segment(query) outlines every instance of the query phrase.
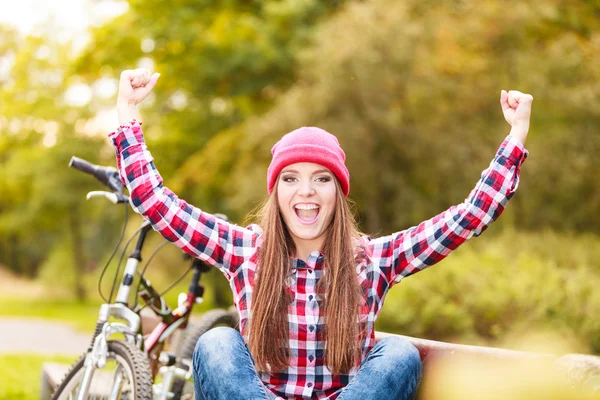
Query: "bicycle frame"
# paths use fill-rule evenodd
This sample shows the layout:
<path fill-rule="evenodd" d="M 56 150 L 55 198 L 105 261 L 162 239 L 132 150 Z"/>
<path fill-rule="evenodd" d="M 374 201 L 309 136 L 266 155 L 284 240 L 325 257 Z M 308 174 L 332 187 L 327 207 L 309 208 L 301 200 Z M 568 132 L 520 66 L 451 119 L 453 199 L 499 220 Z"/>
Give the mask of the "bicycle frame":
<path fill-rule="evenodd" d="M 141 261 L 141 252 L 147 234 L 152 228 L 148 221 L 144 221 L 138 231 L 139 235 L 135 249 L 128 257 L 115 302 L 101 305 L 92 344 L 85 357 L 83 377 L 77 395 L 77 399 L 84 400 L 87 396 L 95 370 L 106 365 L 108 353 L 108 338 L 115 333 L 123 334 L 126 340 L 144 352 L 150 360 L 153 378 L 157 374 L 156 367 L 159 363 L 166 364 L 157 371 L 163 376 L 163 383 L 153 385 L 154 395 L 160 400 L 168 398 L 174 376 L 191 380 L 191 367 L 188 371 L 175 367 L 176 357 L 162 351 L 157 358 L 156 353 L 162 349 L 162 344 L 177 328 L 186 328 L 194 303 L 202 300 L 204 289 L 199 282 L 201 274 L 211 268 L 198 259 L 193 259 L 194 274 L 187 294 L 180 300 L 177 308 L 171 311 L 160 294 L 153 289 L 149 281 L 140 275 L 140 284 L 144 289 L 138 293 L 154 313 L 161 317 L 161 321 L 145 339 L 142 333 L 142 322 L 139 314 L 142 308 L 136 306 L 133 310 L 127 303 L 138 266 Z M 127 203 L 130 199 L 123 194 L 124 187 L 115 168 L 98 166 L 76 157 L 72 157 L 68 166 L 93 176 L 113 192 L 95 191 L 87 193 L 86 198 L 103 197 L 114 204 Z M 116 397 L 122 380 L 122 371 L 118 369 L 110 391 L 112 399 Z M 158 302 L 160 310 L 155 309 L 156 302 Z"/>
<path fill-rule="evenodd" d="M 195 303 L 202 299 L 204 289 L 200 282 L 201 274 L 210 268 L 197 259 L 193 258 L 192 265 L 194 271 L 185 300 L 181 301 L 177 308 L 172 311 L 168 308 L 162 312 L 158 312 L 152 306 L 148 307 L 157 315 L 161 317 L 161 321 L 145 339 L 142 333 L 141 318 L 139 314 L 140 309 L 132 310 L 127 303 L 138 265 L 141 261 L 141 253 L 147 234 L 152 229 L 149 221 L 144 221 L 139 230 L 139 236 L 134 250 L 128 257 L 116 298 L 115 304 L 103 304 L 100 309 L 97 327 L 91 350 L 86 355 L 84 376 L 77 396 L 77 400 L 84 400 L 87 396 L 95 369 L 102 368 L 106 365 L 108 347 L 107 341 L 110 336 L 116 333 L 123 334 L 126 339 L 149 355 L 160 347 L 177 329 L 186 327 L 192 310 Z M 191 378 L 191 371 L 186 371 L 175 367 L 175 357 L 162 355 L 157 358 L 151 360 L 151 365 L 160 362 L 167 364 L 158 371 L 163 375 L 163 383 L 156 391 L 160 392 L 158 398 L 166 398 L 174 377 Z M 150 292 L 149 300 L 157 301 L 162 304 L 166 304 L 161 296 L 155 292 L 148 280 L 141 276 L 140 283 L 146 291 Z M 157 370 L 153 367 L 152 372 L 154 376 Z M 110 392 L 116 393 L 114 386 Z M 115 384 L 119 384 L 118 379 Z"/>

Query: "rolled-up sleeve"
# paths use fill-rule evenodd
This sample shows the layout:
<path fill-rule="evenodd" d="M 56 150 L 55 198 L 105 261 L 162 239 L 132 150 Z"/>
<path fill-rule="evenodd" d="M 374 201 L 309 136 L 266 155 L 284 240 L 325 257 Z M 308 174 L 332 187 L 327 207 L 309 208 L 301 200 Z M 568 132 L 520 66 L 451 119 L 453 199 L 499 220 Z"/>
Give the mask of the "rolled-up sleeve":
<path fill-rule="evenodd" d="M 220 219 L 191 205 L 179 198 L 170 190 L 163 186 L 163 180 L 154 164 L 152 156 L 145 143 L 141 123 L 134 121 L 132 123 L 121 126 L 118 130 L 108 135 L 116 150 L 117 165 L 121 179 L 129 191 L 131 207 L 150 222 L 153 228 L 165 238 L 193 256 L 201 259 L 219 268 L 227 275 L 235 273 L 236 268 L 255 253 L 257 234 L 249 230 Z"/>
<path fill-rule="evenodd" d="M 369 251 L 387 279 L 390 287 L 405 277 L 422 270 L 440 261 L 471 237 L 480 235 L 494 221 L 500 216 L 519 185 L 521 165 L 528 156 L 528 152 L 520 141 L 512 136 L 508 136 L 501 145 L 489 167 L 483 171 L 479 180 L 464 202 L 450 208 L 434 217 L 406 230 L 368 241 Z"/>

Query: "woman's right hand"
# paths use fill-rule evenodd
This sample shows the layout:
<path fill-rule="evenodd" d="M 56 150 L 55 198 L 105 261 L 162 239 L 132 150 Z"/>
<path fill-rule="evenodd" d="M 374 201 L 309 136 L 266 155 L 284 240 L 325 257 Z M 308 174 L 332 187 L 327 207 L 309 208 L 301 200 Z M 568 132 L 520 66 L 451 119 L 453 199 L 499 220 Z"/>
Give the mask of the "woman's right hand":
<path fill-rule="evenodd" d="M 144 100 L 150 93 L 156 84 L 160 74 L 158 73 L 151 74 L 147 69 L 136 69 L 134 70 L 126 70 L 121 73 L 119 85 L 119 90 L 117 100 L 117 108 L 119 123 L 122 125 L 129 123 L 134 119 L 138 119 L 137 112 L 135 106 Z"/>

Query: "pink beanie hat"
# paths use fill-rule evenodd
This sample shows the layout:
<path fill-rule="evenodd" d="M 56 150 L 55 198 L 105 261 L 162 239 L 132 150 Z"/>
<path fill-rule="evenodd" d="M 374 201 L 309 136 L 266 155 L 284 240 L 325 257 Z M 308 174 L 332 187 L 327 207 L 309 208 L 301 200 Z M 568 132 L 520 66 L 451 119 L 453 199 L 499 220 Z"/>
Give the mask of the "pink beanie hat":
<path fill-rule="evenodd" d="M 349 190 L 349 172 L 345 165 L 345 154 L 335 136 L 322 129 L 314 127 L 302 127 L 291 132 L 283 136 L 273 147 L 271 151 L 273 157 L 267 172 L 268 193 L 271 194 L 279 174 L 282 169 L 291 164 L 302 162 L 312 162 L 327 167 L 336 176 L 340 183 L 344 196 L 348 196 Z"/>

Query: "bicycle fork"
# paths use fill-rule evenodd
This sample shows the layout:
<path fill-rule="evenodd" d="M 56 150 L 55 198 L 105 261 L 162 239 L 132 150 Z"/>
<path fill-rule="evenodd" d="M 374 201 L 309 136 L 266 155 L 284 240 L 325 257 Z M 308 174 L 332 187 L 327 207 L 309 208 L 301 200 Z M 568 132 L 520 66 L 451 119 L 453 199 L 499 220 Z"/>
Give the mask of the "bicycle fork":
<path fill-rule="evenodd" d="M 104 368 L 106 364 L 108 356 L 108 339 L 113 333 L 122 333 L 128 341 L 134 344 L 141 343 L 141 336 L 138 334 L 140 325 L 140 316 L 122 304 L 103 304 L 100 309 L 98 324 L 104 323 L 102 330 L 94 339 L 91 350 L 86 355 L 84 366 L 84 373 L 77 396 L 77 400 L 83 400 L 87 399 L 91 384 L 95 370 Z M 111 399 L 118 395 L 118 389 L 122 380 L 122 373 L 121 368 L 117 365 L 117 373 L 113 382 L 111 392 Z M 116 322 L 108 322 L 109 317 L 113 317 L 127 322 L 127 324 Z"/>
<path fill-rule="evenodd" d="M 134 251 L 127 260 L 121 283 L 114 304 L 103 304 L 100 309 L 98 323 L 103 325 L 102 331 L 93 339 L 92 349 L 87 353 L 84 365 L 84 374 L 76 400 L 85 400 L 90 389 L 92 380 L 95 370 L 103 368 L 106 364 L 108 356 L 108 337 L 114 333 L 122 333 L 128 341 L 140 348 L 142 343 L 140 332 L 141 320 L 139 315 L 127 307 L 129 294 L 138 265 L 141 260 L 141 250 L 147 233 L 151 230 L 151 225 L 147 220 L 142 223 L 140 234 Z M 125 323 L 109 322 L 109 316 L 126 322 Z M 115 385 L 120 385 L 119 370 L 117 370 L 117 375 L 113 383 Z M 118 386 L 112 388 L 113 396 L 116 389 Z"/>

